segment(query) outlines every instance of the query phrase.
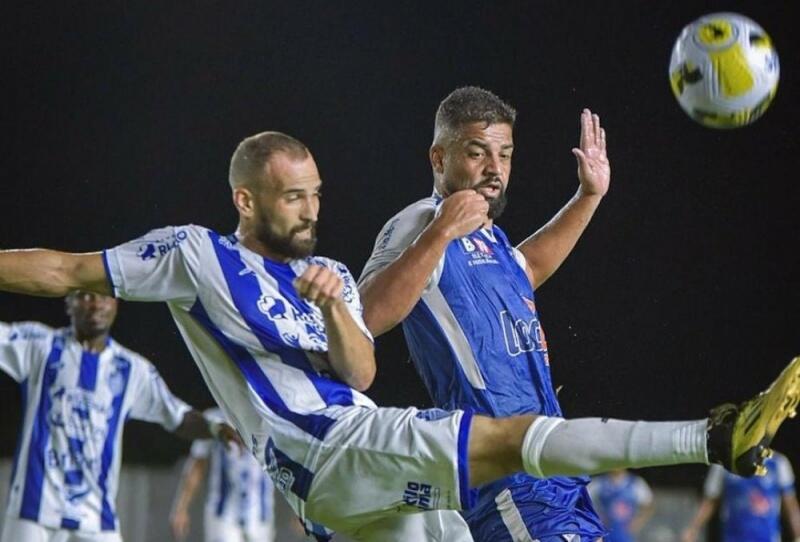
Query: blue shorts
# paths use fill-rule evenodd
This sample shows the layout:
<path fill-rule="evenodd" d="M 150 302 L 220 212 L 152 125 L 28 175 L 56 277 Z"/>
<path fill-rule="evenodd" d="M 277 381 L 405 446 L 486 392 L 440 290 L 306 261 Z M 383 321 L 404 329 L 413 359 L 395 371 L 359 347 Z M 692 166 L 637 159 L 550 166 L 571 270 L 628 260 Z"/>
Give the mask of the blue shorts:
<path fill-rule="evenodd" d="M 598 515 L 594 509 L 583 478 L 553 478 L 545 480 L 537 479 L 525 474 L 519 474 L 480 488 L 477 506 L 463 513 L 476 542 L 516 542 L 526 540 L 545 542 L 594 542 L 607 534 Z"/>

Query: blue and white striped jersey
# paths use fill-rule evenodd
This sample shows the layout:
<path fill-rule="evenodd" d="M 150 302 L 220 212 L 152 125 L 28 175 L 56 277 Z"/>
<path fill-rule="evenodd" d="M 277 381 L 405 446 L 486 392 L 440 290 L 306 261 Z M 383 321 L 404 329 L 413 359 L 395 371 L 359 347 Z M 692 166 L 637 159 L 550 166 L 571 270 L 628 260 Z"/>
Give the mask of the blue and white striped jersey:
<path fill-rule="evenodd" d="M 272 523 L 274 506 L 273 495 L 274 489 L 272 481 L 265 473 L 259 462 L 246 450 L 232 449 L 218 440 L 197 440 L 191 446 L 191 457 L 209 460 L 209 472 L 205 504 L 206 512 L 232 525 L 236 525 L 246 531 L 255 531 L 259 526 Z M 206 417 L 221 422 L 225 421 L 224 415 L 217 407 L 204 412 Z"/>
<path fill-rule="evenodd" d="M 115 508 L 124 421 L 130 418 L 159 423 L 170 432 L 177 427 L 190 407 L 172 395 L 153 365 L 143 357 L 110 340 L 101 353 L 85 351 L 69 329 L 54 330 L 39 323 L 28 322 L 13 324 L 0 324 L 0 368 L 21 384 L 24 416 L 14 460 L 7 510 L 9 516 L 33 521 L 48 527 L 93 532 L 118 530 Z"/>
<path fill-rule="evenodd" d="M 327 373 L 327 337 L 320 309 L 298 297 L 292 282 L 311 264 L 327 266 L 344 279 L 343 297 L 354 319 L 368 337 L 359 297 L 352 275 L 343 264 L 319 256 L 282 263 L 265 258 L 244 247 L 233 234 L 224 236 L 200 226 L 190 225 L 154 230 L 141 238 L 103 252 L 115 296 L 130 300 L 166 301 L 175 321 L 214 398 L 228 420 L 233 423 L 258 460 L 264 463 L 276 486 L 301 518 L 314 474 L 318 449 L 347 409 L 329 407 L 356 405 L 377 408 L 369 398 Z"/>
<path fill-rule="evenodd" d="M 490 229 L 484 228 L 450 242 L 427 284 L 419 301 L 401 324 L 413 362 L 436 406 L 447 410 L 464 409 L 495 417 L 534 413 L 552 416 L 562 415 L 551 380 L 547 345 L 535 304 L 534 292 L 526 273 L 524 255 L 510 244 L 503 231 L 495 225 Z M 539 513 L 529 521 L 537 525 L 532 531 L 537 536 L 570 533 L 601 537 L 603 530 L 593 510 L 587 510 L 579 524 L 561 511 L 571 510 L 581 502 L 589 478 L 553 478 L 542 480 L 520 473 L 479 487 L 477 506 L 464 513 L 470 527 L 497 512 L 496 498 L 506 489 L 523 485 L 530 487 L 514 498 L 540 501 L 546 497 L 554 500 L 549 509 L 560 511 L 556 518 Z M 360 283 L 390 265 L 415 241 L 435 217 L 443 200 L 435 194 L 407 207 L 388 221 L 377 237 L 373 252 L 362 273 Z M 563 531 L 565 524 L 573 530 Z"/>
<path fill-rule="evenodd" d="M 794 475 L 791 465 L 786 457 L 777 453 L 765 462 L 768 469 L 767 475 L 743 478 L 727 472 L 718 465 L 711 465 L 704 486 L 704 496 L 711 498 L 720 498 L 720 517 L 722 524 L 722 537 L 725 542 L 773 542 L 781 538 L 781 501 L 783 494 L 794 494 Z"/>

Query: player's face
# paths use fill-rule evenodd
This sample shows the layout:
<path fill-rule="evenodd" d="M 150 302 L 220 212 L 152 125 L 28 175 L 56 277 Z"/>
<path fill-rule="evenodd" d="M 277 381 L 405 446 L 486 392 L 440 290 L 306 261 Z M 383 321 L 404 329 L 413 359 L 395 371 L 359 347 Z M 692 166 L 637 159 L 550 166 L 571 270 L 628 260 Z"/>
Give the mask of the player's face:
<path fill-rule="evenodd" d="M 462 189 L 474 189 L 486 198 L 489 204 L 489 218 L 493 219 L 499 217 L 506 205 L 506 190 L 511 170 L 511 158 L 513 150 L 513 135 L 511 125 L 503 123 L 486 125 L 483 121 L 463 125 L 458 131 L 453 141 L 444 149 L 443 164 L 443 184 L 445 191 L 445 196 Z"/>
<path fill-rule="evenodd" d="M 290 258 L 302 258 L 312 254 L 316 244 L 316 226 L 320 203 L 321 180 L 313 156 L 300 160 L 293 160 L 284 153 L 277 153 L 270 158 L 265 179 L 259 192 L 256 196 L 255 233 L 260 242 L 278 255 Z"/>
<path fill-rule="evenodd" d="M 117 300 L 111 297 L 89 292 L 78 291 L 68 296 L 66 302 L 67 312 L 71 319 L 73 327 L 79 335 L 89 338 L 96 337 L 109 332 L 116 317 L 117 311 Z"/>

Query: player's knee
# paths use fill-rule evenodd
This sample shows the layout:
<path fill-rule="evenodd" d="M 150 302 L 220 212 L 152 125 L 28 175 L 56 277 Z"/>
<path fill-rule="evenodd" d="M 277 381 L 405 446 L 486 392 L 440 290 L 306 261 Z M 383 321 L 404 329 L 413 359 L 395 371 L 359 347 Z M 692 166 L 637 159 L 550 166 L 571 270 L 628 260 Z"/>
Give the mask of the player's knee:
<path fill-rule="evenodd" d="M 498 468 L 513 472 L 521 469 L 521 450 L 526 431 L 535 417 L 534 415 L 527 415 L 507 418 L 490 418 L 482 416 L 474 416 L 469 443 L 469 452 L 471 460 L 493 463 Z"/>

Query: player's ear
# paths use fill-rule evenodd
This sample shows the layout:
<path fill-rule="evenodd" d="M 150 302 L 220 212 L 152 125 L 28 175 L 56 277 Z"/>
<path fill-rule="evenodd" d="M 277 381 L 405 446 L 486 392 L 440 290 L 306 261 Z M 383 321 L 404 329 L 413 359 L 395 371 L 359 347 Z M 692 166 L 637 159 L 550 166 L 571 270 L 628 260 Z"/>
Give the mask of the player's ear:
<path fill-rule="evenodd" d="M 77 293 L 73 291 L 69 293 L 64 297 L 65 311 L 68 316 L 71 317 L 73 316 L 73 302 L 76 294 Z"/>
<path fill-rule="evenodd" d="M 429 152 L 429 156 L 432 168 L 435 174 L 442 175 L 444 170 L 444 166 L 443 164 L 445 151 L 443 146 L 439 144 L 435 144 L 431 146 Z"/>
<path fill-rule="evenodd" d="M 241 215 L 249 218 L 253 216 L 255 203 L 253 193 L 248 189 L 244 187 L 237 187 L 233 189 L 232 194 L 233 203 L 237 210 Z"/>

